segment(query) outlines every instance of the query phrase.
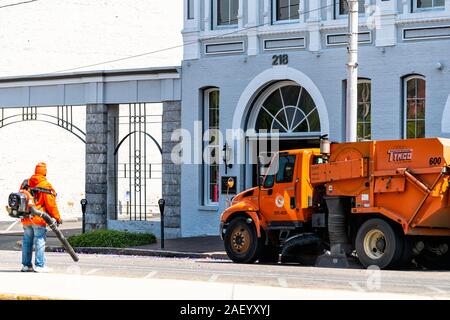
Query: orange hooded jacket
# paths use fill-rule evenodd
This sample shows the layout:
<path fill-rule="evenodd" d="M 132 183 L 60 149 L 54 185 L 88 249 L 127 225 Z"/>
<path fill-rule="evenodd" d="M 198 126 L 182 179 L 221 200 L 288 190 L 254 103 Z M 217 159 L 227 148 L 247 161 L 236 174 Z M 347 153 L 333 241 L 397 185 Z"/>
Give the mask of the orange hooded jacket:
<path fill-rule="evenodd" d="M 46 212 L 59 222 L 61 219 L 57 206 L 56 201 L 56 193 L 51 184 L 47 181 L 46 176 L 46 169 L 45 164 L 41 163 L 36 166 L 36 172 L 28 181 L 30 188 L 43 188 L 51 190 L 53 194 L 49 194 L 44 192 L 38 192 L 37 197 L 35 200 L 36 209 Z M 33 216 L 32 218 L 26 218 L 21 220 L 23 225 L 29 225 L 33 224 L 35 225 L 46 226 L 45 221 L 41 218 L 37 216 Z"/>

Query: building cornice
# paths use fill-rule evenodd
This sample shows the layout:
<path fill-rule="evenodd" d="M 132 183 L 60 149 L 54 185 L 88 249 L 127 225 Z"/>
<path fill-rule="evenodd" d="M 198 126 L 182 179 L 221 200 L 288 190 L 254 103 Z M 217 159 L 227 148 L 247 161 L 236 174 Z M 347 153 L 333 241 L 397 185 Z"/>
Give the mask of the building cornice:
<path fill-rule="evenodd" d="M 401 18 L 397 19 L 396 23 L 397 25 L 416 24 L 438 23 L 442 22 L 446 22 L 450 21 L 450 15 L 448 16 L 433 17 L 421 18 L 409 18 L 406 16 L 405 18 Z"/>

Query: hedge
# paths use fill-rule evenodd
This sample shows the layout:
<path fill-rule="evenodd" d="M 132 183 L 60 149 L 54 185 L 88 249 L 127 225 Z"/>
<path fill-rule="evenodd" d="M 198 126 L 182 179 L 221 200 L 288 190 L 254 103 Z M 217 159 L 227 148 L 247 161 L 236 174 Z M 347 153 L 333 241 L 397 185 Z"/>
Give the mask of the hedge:
<path fill-rule="evenodd" d="M 138 246 L 151 244 L 156 242 L 156 238 L 153 234 L 149 233 L 133 233 L 124 231 L 106 230 L 95 230 L 97 231 L 88 232 L 84 234 L 70 236 L 68 240 L 72 247 L 103 247 L 122 248 Z"/>

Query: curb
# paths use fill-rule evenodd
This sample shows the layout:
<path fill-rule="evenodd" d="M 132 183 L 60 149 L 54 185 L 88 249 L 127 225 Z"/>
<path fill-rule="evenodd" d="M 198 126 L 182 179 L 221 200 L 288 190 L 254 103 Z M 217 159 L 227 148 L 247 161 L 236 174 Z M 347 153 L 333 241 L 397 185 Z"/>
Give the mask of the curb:
<path fill-rule="evenodd" d="M 37 296 L 29 295 L 25 295 L 19 294 L 21 295 L 15 294 L 0 294 L 0 301 L 20 300 L 55 300 L 48 297 Z"/>
<path fill-rule="evenodd" d="M 230 260 L 226 254 L 218 253 L 206 253 L 184 252 L 160 250 L 139 249 L 127 248 L 104 248 L 88 247 L 84 248 L 76 247 L 74 249 L 76 253 L 83 254 L 95 254 L 116 255 L 139 256 L 167 257 L 172 258 L 181 258 L 204 259 L 209 259 Z M 61 247 L 56 247 L 50 246 L 46 248 L 46 252 L 65 252 L 65 249 Z"/>

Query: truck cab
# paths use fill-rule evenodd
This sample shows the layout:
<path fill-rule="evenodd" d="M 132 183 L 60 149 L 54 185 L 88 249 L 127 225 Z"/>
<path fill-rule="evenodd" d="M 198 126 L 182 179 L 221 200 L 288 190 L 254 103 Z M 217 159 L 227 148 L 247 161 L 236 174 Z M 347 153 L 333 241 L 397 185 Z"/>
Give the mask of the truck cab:
<path fill-rule="evenodd" d="M 294 257 L 296 262 L 309 261 L 319 266 L 348 267 L 347 257 L 356 255 L 363 266 L 377 266 L 382 269 L 409 265 L 412 261 L 426 268 L 450 268 L 450 139 L 436 138 L 340 143 L 331 143 L 326 139 L 321 139 L 320 149 L 304 149 L 284 151 L 274 154 L 267 168 L 260 168 L 261 179 L 258 186 L 238 194 L 221 216 L 221 233 L 228 256 L 235 262 L 250 263 L 257 260 L 277 262 L 284 257 Z"/>
<path fill-rule="evenodd" d="M 310 219 L 312 203 L 313 188 L 310 182 L 310 173 L 309 169 L 312 163 L 318 159 L 319 149 L 305 149 L 301 150 L 296 150 L 280 152 L 274 156 L 260 187 L 259 207 L 261 215 L 265 217 L 269 222 L 268 229 L 275 228 L 281 229 L 284 227 L 291 228 L 300 225 Z"/>
<path fill-rule="evenodd" d="M 224 240 L 227 251 L 234 261 L 251 262 L 259 256 L 270 251 L 275 255 L 276 248 L 279 244 L 280 235 L 288 236 L 290 232 L 303 228 L 304 224 L 311 220 L 314 189 L 310 181 L 310 169 L 313 164 L 321 163 L 322 159 L 319 149 L 302 149 L 283 151 L 275 154 L 267 167 L 260 165 L 260 186 L 242 192 L 234 197 L 230 207 L 225 210 L 221 217 L 221 235 Z M 263 244 L 256 244 L 256 242 L 263 242 Z"/>

